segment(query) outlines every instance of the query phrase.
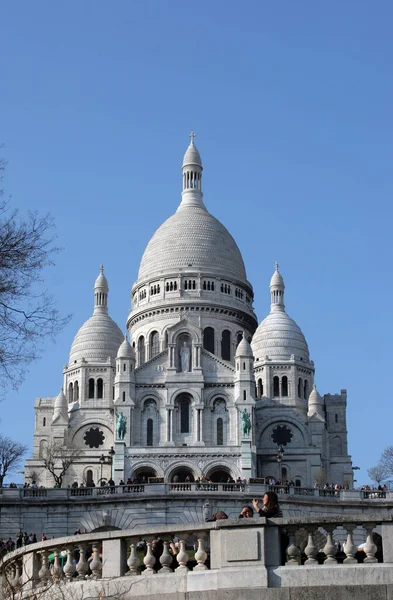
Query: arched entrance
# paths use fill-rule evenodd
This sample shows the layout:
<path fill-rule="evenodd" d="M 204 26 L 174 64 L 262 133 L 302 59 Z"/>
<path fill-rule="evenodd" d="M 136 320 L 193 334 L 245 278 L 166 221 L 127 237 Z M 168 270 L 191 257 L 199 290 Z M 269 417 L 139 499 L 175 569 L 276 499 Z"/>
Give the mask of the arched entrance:
<path fill-rule="evenodd" d="M 156 477 L 157 477 L 156 471 L 152 468 L 148 467 L 141 467 L 135 471 L 132 477 L 133 482 L 139 484 L 144 483 L 148 483 L 149 478 Z"/>
<path fill-rule="evenodd" d="M 169 477 L 169 481 L 174 483 L 193 482 L 195 481 L 194 475 L 192 471 L 187 467 L 180 467 L 172 471 L 172 472 Z"/>
<path fill-rule="evenodd" d="M 219 466 L 211 469 L 207 474 L 207 479 L 215 483 L 225 483 L 230 482 L 235 480 L 228 469 L 224 467 Z"/>

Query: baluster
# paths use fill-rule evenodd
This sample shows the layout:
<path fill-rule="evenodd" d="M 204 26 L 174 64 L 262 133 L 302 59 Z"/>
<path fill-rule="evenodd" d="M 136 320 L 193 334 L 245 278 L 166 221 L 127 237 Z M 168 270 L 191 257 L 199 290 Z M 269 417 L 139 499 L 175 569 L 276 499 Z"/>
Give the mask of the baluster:
<path fill-rule="evenodd" d="M 333 540 L 333 531 L 335 527 L 333 526 L 324 526 L 327 533 L 327 540 L 323 550 L 327 558 L 326 558 L 323 565 L 333 564 L 337 564 L 337 561 L 335 557 L 337 550 Z"/>
<path fill-rule="evenodd" d="M 357 525 L 349 524 L 345 524 L 344 526 L 347 532 L 347 538 L 343 548 L 346 555 L 346 557 L 342 563 L 349 564 L 357 564 L 357 560 L 355 559 L 355 555 L 357 548 L 353 541 L 353 532 Z"/>
<path fill-rule="evenodd" d="M 88 572 L 89 568 L 89 566 L 85 556 L 85 552 L 87 547 L 87 543 L 79 543 L 79 560 L 76 566 L 76 570 L 78 574 L 78 579 L 80 580 L 84 580 Z"/>
<path fill-rule="evenodd" d="M 168 547 L 168 542 L 164 540 L 163 546 L 164 544 L 164 549 L 162 554 L 159 560 L 162 566 L 162 568 L 159 572 L 159 574 L 167 573 L 169 572 L 173 572 L 173 569 L 171 567 L 173 561 L 173 557 L 170 553 Z"/>
<path fill-rule="evenodd" d="M 41 558 L 41 567 L 38 572 L 38 576 L 40 581 L 44 586 L 50 579 L 50 572 L 48 566 L 48 550 L 45 549 L 40 552 Z"/>
<path fill-rule="evenodd" d="M 127 575 L 133 576 L 141 574 L 139 569 L 140 565 L 140 561 L 137 555 L 136 551 L 136 547 L 134 543 L 132 543 L 130 547 L 130 555 L 127 561 L 127 564 L 129 568 Z"/>
<path fill-rule="evenodd" d="M 300 565 L 300 554 L 301 556 L 300 550 L 295 544 L 295 538 L 296 528 L 288 528 L 289 540 L 289 544 L 286 550 L 286 555 L 287 553 L 288 559 L 286 563 L 287 566 L 296 565 L 296 566 Z"/>
<path fill-rule="evenodd" d="M 74 552 L 72 547 L 67 547 L 67 559 L 66 563 L 63 568 L 63 571 L 67 581 L 71 581 L 74 575 L 76 569 L 74 564 L 73 563 L 73 554 Z"/>
<path fill-rule="evenodd" d="M 308 528 L 307 527 L 308 537 L 308 541 L 307 545 L 304 550 L 305 553 L 307 557 L 307 559 L 304 564 L 308 566 L 312 565 L 316 565 L 319 563 L 316 559 L 317 553 L 318 555 L 318 550 L 314 543 L 313 534 L 313 530 Z"/>
<path fill-rule="evenodd" d="M 61 579 L 63 574 L 63 570 L 60 563 L 59 554 L 59 550 L 55 548 L 54 553 L 54 562 L 52 572 L 52 576 L 54 580 L 57 584 Z"/>
<path fill-rule="evenodd" d="M 207 558 L 207 554 L 205 550 L 204 549 L 204 541 L 201 537 L 198 540 L 198 548 L 196 553 L 195 554 L 195 560 L 196 560 L 198 564 L 194 567 L 193 571 L 202 570 L 207 570 L 207 565 L 206 567 L 205 562 Z"/>
<path fill-rule="evenodd" d="M 92 578 L 95 579 L 99 579 L 101 578 L 102 568 L 102 563 L 99 554 L 100 547 L 99 549 L 100 543 L 98 542 L 94 542 L 92 548 L 93 554 L 93 558 L 90 564 L 90 568 L 92 572 Z"/>
<path fill-rule="evenodd" d="M 20 584 L 20 579 L 22 572 L 22 567 L 20 562 L 16 561 L 13 567 L 14 570 L 12 580 L 11 578 L 9 583 L 14 591 L 19 588 Z"/>
<path fill-rule="evenodd" d="M 156 560 L 152 552 L 151 547 L 151 542 L 147 542 L 147 551 L 143 561 L 146 567 L 144 574 L 149 575 L 157 574 L 154 568 Z"/>
<path fill-rule="evenodd" d="M 177 560 L 179 565 L 180 566 L 176 568 L 175 572 L 189 571 L 188 566 L 187 568 L 187 563 L 189 559 L 188 554 L 185 549 L 185 542 L 186 541 L 182 540 L 179 543 L 180 549 L 177 555 Z"/>
<path fill-rule="evenodd" d="M 377 547 L 374 543 L 373 538 L 373 529 L 375 526 L 375 524 L 370 523 L 363 526 L 366 531 L 367 535 L 366 542 L 364 546 L 364 552 L 366 553 L 366 557 L 363 562 L 367 564 L 374 563 L 378 562 L 375 556 L 376 550 L 377 552 Z"/>

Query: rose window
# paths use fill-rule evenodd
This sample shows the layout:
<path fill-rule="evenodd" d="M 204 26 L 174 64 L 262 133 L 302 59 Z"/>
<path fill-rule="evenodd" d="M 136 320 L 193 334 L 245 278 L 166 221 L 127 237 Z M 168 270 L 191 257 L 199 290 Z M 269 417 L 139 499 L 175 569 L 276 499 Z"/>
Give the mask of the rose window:
<path fill-rule="evenodd" d="M 103 445 L 105 438 L 104 433 L 98 427 L 96 428 L 93 427 L 86 431 L 84 436 L 85 444 L 91 448 L 97 448 Z"/>
<path fill-rule="evenodd" d="M 285 446 L 290 443 L 293 436 L 292 432 L 287 426 L 283 425 L 278 425 L 273 431 L 271 436 L 272 440 L 275 445 L 280 445 Z"/>

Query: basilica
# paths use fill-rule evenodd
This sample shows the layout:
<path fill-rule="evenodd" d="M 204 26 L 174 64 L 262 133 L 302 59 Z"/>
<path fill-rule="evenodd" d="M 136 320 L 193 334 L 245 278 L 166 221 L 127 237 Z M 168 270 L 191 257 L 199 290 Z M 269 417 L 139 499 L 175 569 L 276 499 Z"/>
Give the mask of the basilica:
<path fill-rule="evenodd" d="M 270 312 L 259 324 L 254 309 L 254 295 L 239 248 L 230 233 L 208 210 L 203 197 L 202 161 L 191 133 L 191 142 L 185 153 L 182 166 L 182 197 L 176 212 L 161 225 L 151 238 L 142 257 L 137 278 L 131 290 L 131 308 L 126 321 L 127 337 L 109 315 L 109 284 L 102 265 L 94 285 L 93 314 L 80 328 L 72 343 L 68 361 L 63 370 L 63 384 L 58 397 L 37 397 L 35 407 L 34 455 L 26 461 L 25 478 L 51 488 L 54 480 L 43 467 L 42 458 L 53 440 L 73 451 L 81 449 L 64 477 L 63 486 L 79 483 L 98 485 L 111 479 L 116 482 L 139 479 L 154 481 L 193 481 L 203 476 L 214 482 L 240 478 L 270 478 L 293 481 L 295 485 L 308 488 L 317 480 L 352 485 L 352 463 L 347 449 L 346 392 L 319 395 L 314 381 L 315 367 L 305 338 L 299 326 L 286 312 L 284 280 L 277 263 L 270 282 Z"/>

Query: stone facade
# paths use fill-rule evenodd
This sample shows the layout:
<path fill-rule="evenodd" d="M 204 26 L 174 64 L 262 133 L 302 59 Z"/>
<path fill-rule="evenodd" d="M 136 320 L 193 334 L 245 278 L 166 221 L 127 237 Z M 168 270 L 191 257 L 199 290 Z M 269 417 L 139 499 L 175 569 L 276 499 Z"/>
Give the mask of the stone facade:
<path fill-rule="evenodd" d="M 53 485 L 53 479 L 43 470 L 41 458 L 50 439 L 81 449 L 81 453 L 66 474 L 63 485 L 108 481 L 111 477 L 116 481 L 139 478 L 162 477 L 166 481 L 194 480 L 204 475 L 214 481 L 225 481 L 229 478 L 269 477 L 294 481 L 298 486 L 311 487 L 316 479 L 352 485 L 352 469 L 347 447 L 346 412 L 346 391 L 321 398 L 314 385 L 314 367 L 304 335 L 296 323 L 286 313 L 284 301 L 284 282 L 277 265 L 270 283 L 271 311 L 259 326 L 253 308 L 253 293 L 239 248 L 225 227 L 207 211 L 202 194 L 202 161 L 192 138 L 183 160 L 183 185 L 182 200 L 176 212 L 156 231 L 143 254 L 137 280 L 131 290 L 132 307 L 127 319 L 128 340 L 108 314 L 108 283 L 102 268 L 94 286 L 94 309 L 92 317 L 80 328 L 72 344 L 68 363 L 63 370 L 63 389 L 56 398 L 37 398 L 35 406 L 34 456 L 26 461 L 25 478 L 47 486 Z"/>

